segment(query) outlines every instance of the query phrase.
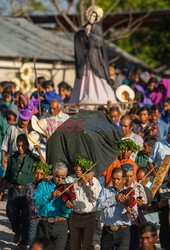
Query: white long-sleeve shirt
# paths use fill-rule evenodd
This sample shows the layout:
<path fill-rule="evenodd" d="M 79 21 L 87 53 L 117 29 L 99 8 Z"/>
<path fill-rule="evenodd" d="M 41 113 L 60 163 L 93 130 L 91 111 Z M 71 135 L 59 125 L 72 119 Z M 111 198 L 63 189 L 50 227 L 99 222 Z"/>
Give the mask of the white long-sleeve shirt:
<path fill-rule="evenodd" d="M 78 182 L 74 184 L 74 188 L 76 195 L 76 200 L 74 200 L 74 204 L 76 209 L 76 211 L 74 212 L 82 214 L 83 213 L 95 212 L 97 210 L 96 207 L 96 201 L 99 195 L 102 188 L 98 180 L 94 177 L 93 178 L 93 185 L 89 185 L 89 183 L 87 182 L 80 186 L 78 186 Z M 68 183 L 72 183 L 76 178 L 76 176 L 69 176 L 66 178 L 66 182 Z"/>

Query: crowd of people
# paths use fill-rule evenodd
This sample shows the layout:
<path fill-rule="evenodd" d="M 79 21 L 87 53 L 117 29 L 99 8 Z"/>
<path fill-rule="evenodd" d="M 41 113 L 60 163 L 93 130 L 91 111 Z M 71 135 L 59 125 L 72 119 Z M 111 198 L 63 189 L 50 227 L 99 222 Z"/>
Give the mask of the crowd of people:
<path fill-rule="evenodd" d="M 14 236 L 13 240 L 18 249 L 38 249 L 81 250 L 100 249 L 104 250 L 119 249 L 128 249 L 132 250 L 143 249 L 149 250 L 158 249 L 155 245 L 157 241 L 157 227 L 160 223 L 159 241 L 162 249 L 170 249 L 170 242 L 167 236 L 170 232 L 169 216 L 170 182 L 170 169 L 166 174 L 163 184 L 158 190 L 153 199 L 150 189 L 165 156 L 170 154 L 170 132 L 169 125 L 170 99 L 168 95 L 168 85 L 158 103 L 151 98 L 154 91 L 160 94 L 160 86 L 165 79 L 158 81 L 151 74 L 144 86 L 143 74 L 146 78 L 146 72 L 137 76 L 133 67 L 125 78 L 121 77 L 120 85 L 129 84 L 136 94 L 141 93 L 142 101 L 136 100 L 132 109 L 124 114 L 118 105 L 114 105 L 108 110 L 103 106 L 98 107 L 99 112 L 104 112 L 112 122 L 122 129 L 124 135 L 119 144 L 120 153 L 117 159 L 105 170 L 100 178 L 93 177 L 93 172 L 86 172 L 94 163 L 82 156 L 73 159 L 75 175 L 68 175 L 69 170 L 65 163 L 59 162 L 53 167 L 46 162 L 46 145 L 47 141 L 61 124 L 69 119 L 69 115 L 63 112 L 61 106 L 61 102 L 68 102 L 72 91 L 66 82 L 59 83 L 59 94 L 56 93 L 53 81 L 46 81 L 44 77 L 38 77 L 36 84 L 37 91 L 33 92 L 30 97 L 20 92 L 15 92 L 15 84 L 11 82 L 0 82 L 1 101 L 0 110 L 0 131 L 1 159 L 0 200 L 4 199 L 5 189 L 9 190 L 6 211 Z M 116 79 L 120 76 L 116 75 L 114 79 L 111 75 L 113 82 L 113 92 L 116 87 Z M 63 185 L 68 191 L 63 199 Z M 152 82 L 156 83 L 153 89 L 149 91 Z M 67 188 L 73 182 L 72 189 Z"/>
<path fill-rule="evenodd" d="M 16 91 L 14 82 L 6 81 L 0 82 L 0 143 L 1 149 L 0 156 L 1 160 L 0 173 L 0 201 L 5 200 L 5 190 L 8 190 L 6 213 L 11 225 L 14 236 L 13 240 L 18 250 L 28 249 L 33 250 L 114 250 L 141 250 L 170 249 L 170 241 L 168 237 L 170 233 L 170 160 L 163 161 L 170 154 L 170 79 L 160 78 L 152 72 L 143 71 L 137 67 L 130 66 L 122 72 L 112 65 L 108 68 L 108 63 L 100 20 L 103 15 L 103 10 L 98 6 L 91 6 L 87 11 L 88 22 L 75 35 L 75 62 L 76 78 L 73 90 L 67 82 L 59 82 L 57 94 L 54 82 L 39 76 L 35 81 L 36 91 L 29 96 L 20 91 Z M 124 136 L 120 139 L 112 137 L 116 141 L 105 147 L 105 141 L 109 142 L 104 130 L 97 130 L 98 134 L 105 134 L 104 140 L 98 142 L 105 153 L 111 147 L 119 152 L 118 157 L 114 155 L 111 164 L 104 170 L 100 176 L 95 176 L 94 164 L 98 164 L 83 155 L 79 155 L 79 148 L 83 145 L 86 150 L 91 151 L 80 136 L 76 133 L 74 143 L 68 136 L 72 132 L 70 127 L 66 130 L 67 134 L 62 137 L 62 124 L 70 118 L 62 109 L 62 103 L 98 104 L 98 110 L 111 125 Z M 47 155 L 58 152 L 63 153 L 76 144 L 74 155 L 69 156 L 73 165 L 69 166 L 64 162 L 56 162 L 52 165 L 47 160 Z M 126 101 L 134 100 L 133 107 L 125 113 L 120 107 L 119 102 L 122 98 Z M 111 101 L 112 105 L 109 109 L 99 104 Z M 59 133 L 57 140 L 61 139 L 60 145 L 56 145 L 53 135 Z M 159 238 L 160 248 L 156 245 L 158 238 L 157 226 L 160 226 Z M 152 187 L 156 180 L 158 184 L 154 193 Z M 92 110 L 87 118 L 93 119 L 94 112 Z M 48 142 L 52 144 L 53 150 L 49 152 Z M 94 159 L 98 151 L 94 146 Z M 66 144 L 67 135 L 69 139 Z"/>

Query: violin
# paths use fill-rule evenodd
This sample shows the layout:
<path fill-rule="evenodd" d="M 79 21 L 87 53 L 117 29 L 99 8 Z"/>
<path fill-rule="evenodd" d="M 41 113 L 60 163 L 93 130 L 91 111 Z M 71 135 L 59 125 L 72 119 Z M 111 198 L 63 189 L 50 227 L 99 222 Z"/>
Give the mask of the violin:
<path fill-rule="evenodd" d="M 125 200 L 123 204 L 125 209 L 127 209 L 129 206 L 129 208 L 133 208 L 137 203 L 135 197 L 135 192 L 133 188 L 132 187 L 128 187 L 127 189 L 122 191 L 122 192 L 125 196 L 126 199 Z M 134 213 L 132 213 L 133 218 L 136 219 L 136 217 Z"/>
<path fill-rule="evenodd" d="M 56 189 L 62 193 L 61 196 L 61 197 L 65 203 L 69 200 L 69 201 L 73 202 L 73 200 L 76 200 L 76 194 L 74 190 L 74 184 L 73 186 L 70 182 L 69 184 L 62 184 Z"/>
<path fill-rule="evenodd" d="M 125 199 L 124 206 L 125 208 L 129 207 L 132 208 L 136 205 L 135 192 L 133 188 L 132 187 L 128 187 L 125 191 L 124 189 L 122 193 L 126 196 L 126 201 Z"/>

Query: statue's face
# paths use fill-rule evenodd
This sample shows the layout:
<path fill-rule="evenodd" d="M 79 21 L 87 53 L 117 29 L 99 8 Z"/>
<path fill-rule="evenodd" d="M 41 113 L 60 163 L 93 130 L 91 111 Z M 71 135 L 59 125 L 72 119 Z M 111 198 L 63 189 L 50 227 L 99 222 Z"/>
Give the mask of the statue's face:
<path fill-rule="evenodd" d="M 89 22 L 93 24 L 96 20 L 97 16 L 98 15 L 94 12 L 92 12 L 90 18 Z"/>

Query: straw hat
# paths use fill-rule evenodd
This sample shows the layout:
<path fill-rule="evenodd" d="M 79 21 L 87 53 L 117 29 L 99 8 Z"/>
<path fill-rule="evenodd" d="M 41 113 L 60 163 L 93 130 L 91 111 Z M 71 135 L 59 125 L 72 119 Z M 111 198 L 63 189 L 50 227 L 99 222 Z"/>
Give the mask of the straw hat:
<path fill-rule="evenodd" d="M 115 93 L 117 98 L 120 102 L 128 102 L 130 100 L 134 100 L 135 96 L 135 94 L 132 88 L 127 85 L 124 84 L 122 85 L 117 88 Z"/>
<path fill-rule="evenodd" d="M 48 130 L 47 129 L 47 121 L 46 119 L 42 119 L 38 120 L 38 118 L 34 115 L 33 114 L 31 121 L 32 128 L 36 131 L 40 133 L 45 135 L 44 131 Z"/>
<path fill-rule="evenodd" d="M 97 14 L 97 21 L 100 21 L 102 19 L 103 15 L 103 13 L 104 13 L 102 8 L 101 7 L 96 5 L 93 5 L 89 7 L 86 12 L 86 16 L 88 21 L 89 21 L 91 16 L 92 12 L 96 12 Z"/>
<path fill-rule="evenodd" d="M 30 146 L 33 147 L 36 145 L 39 145 L 40 143 L 39 144 L 40 136 L 36 131 L 31 131 L 27 136 Z"/>

